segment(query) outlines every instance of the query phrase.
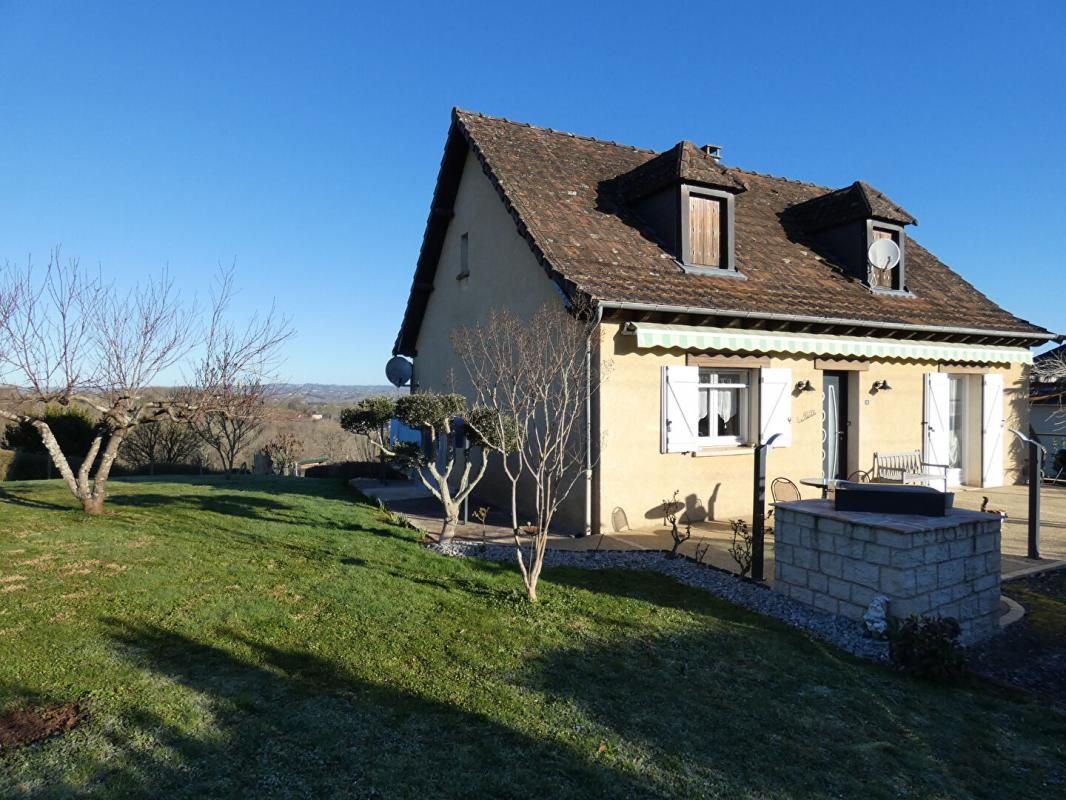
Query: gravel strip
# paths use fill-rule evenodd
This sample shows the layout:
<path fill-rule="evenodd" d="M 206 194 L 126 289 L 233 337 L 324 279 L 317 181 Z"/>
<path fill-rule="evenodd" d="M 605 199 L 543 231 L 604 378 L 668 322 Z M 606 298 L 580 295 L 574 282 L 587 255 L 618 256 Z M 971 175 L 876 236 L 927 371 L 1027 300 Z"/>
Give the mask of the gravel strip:
<path fill-rule="evenodd" d="M 625 569 L 658 572 L 682 583 L 708 592 L 741 607 L 775 618 L 857 656 L 877 661 L 887 661 L 887 643 L 866 638 L 862 624 L 803 605 L 766 587 L 741 580 L 732 574 L 699 564 L 685 558 L 671 559 L 661 552 L 621 551 L 579 552 L 574 551 L 548 550 L 545 555 L 545 567 L 567 566 L 588 569 Z M 446 545 L 427 545 L 431 549 L 446 556 L 462 558 L 478 558 L 501 562 L 515 562 L 515 547 L 454 540 Z"/>

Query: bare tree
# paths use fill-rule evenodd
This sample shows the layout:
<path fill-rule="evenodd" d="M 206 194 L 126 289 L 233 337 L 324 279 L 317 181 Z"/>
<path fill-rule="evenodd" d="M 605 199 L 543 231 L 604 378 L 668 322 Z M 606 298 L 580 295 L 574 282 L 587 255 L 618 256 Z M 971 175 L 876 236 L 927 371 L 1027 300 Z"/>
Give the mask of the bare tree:
<path fill-rule="evenodd" d="M 131 429 L 126 435 L 119 450 L 120 456 L 124 461 L 139 467 L 147 467 L 152 474 L 156 464 L 188 464 L 197 463 L 202 460 L 202 441 L 198 434 L 188 425 L 167 419 L 153 424 L 139 425 Z"/>
<path fill-rule="evenodd" d="M 557 511 L 578 483 L 588 475 L 587 398 L 596 389 L 603 372 L 591 370 L 591 346 L 599 322 L 585 303 L 566 308 L 558 304 L 546 304 L 530 320 L 523 320 L 508 311 L 497 311 L 483 324 L 456 331 L 452 342 L 471 379 L 476 404 L 496 412 L 488 418 L 494 430 L 479 430 L 488 447 L 496 451 L 511 485 L 511 517 L 518 562 L 529 600 L 535 601 L 548 538 Z M 531 482 L 534 524 L 526 531 L 519 527 L 519 484 L 524 475 Z M 470 416 L 477 425 L 477 415 Z"/>
<path fill-rule="evenodd" d="M 82 270 L 76 260 L 61 261 L 56 250 L 40 280 L 31 265 L 22 270 L 7 268 L 1 296 L 16 298 L 0 330 L 0 370 L 14 378 L 15 392 L 0 410 L 0 417 L 17 422 L 30 421 L 38 431 L 56 468 L 86 513 L 101 513 L 106 497 L 107 480 L 123 440 L 134 428 L 166 420 L 184 423 L 211 411 L 231 413 L 236 387 L 263 379 L 263 371 L 274 363 L 279 347 L 292 333 L 287 321 L 278 319 L 273 309 L 264 317 L 255 316 L 242 330 L 230 326 L 225 316 L 234 293 L 232 270 L 222 273 L 206 319 L 194 303 L 184 301 L 167 271 L 125 293 Z M 45 422 L 33 413 L 42 403 L 79 404 L 96 411 L 101 425 L 77 474 Z M 190 364 L 195 379 L 178 392 L 163 394 L 151 388 L 162 373 Z"/>
<path fill-rule="evenodd" d="M 299 460 L 303 453 L 304 443 L 299 437 L 290 432 L 280 432 L 264 445 L 264 452 L 270 460 L 272 471 L 279 475 L 293 475 L 297 474 Z"/>
<path fill-rule="evenodd" d="M 262 383 L 257 382 L 235 388 L 224 409 L 204 413 L 191 420 L 191 428 L 203 443 L 214 451 L 224 472 L 231 473 L 241 453 L 250 448 L 264 431 L 266 420 L 265 390 Z"/>
<path fill-rule="evenodd" d="M 1066 347 L 1061 347 L 1042 357 L 1033 362 L 1032 375 L 1036 382 L 1051 384 L 1066 381 Z"/>

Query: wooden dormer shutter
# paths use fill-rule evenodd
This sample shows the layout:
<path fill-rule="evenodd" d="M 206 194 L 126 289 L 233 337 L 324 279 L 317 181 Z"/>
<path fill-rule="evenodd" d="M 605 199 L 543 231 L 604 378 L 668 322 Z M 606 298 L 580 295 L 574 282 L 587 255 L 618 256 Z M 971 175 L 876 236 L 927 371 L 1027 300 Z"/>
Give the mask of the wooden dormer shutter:
<path fill-rule="evenodd" d="M 689 197 L 688 219 L 689 223 L 688 239 L 690 248 L 689 262 L 700 266 L 721 267 L 721 237 L 722 203 L 719 199 L 692 194 Z"/>

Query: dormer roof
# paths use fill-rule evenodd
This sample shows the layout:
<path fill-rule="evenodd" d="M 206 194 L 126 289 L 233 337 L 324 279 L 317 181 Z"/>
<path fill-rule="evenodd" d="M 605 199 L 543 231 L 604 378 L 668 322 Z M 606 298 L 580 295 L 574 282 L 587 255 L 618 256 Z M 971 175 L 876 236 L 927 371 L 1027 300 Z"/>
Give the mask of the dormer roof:
<path fill-rule="evenodd" d="M 705 152 L 690 141 L 684 140 L 629 171 L 617 176 L 613 184 L 620 197 L 630 203 L 664 189 L 683 183 L 738 193 L 746 190 L 746 185 L 733 171 L 721 164 L 717 158 Z"/>
<path fill-rule="evenodd" d="M 822 194 L 793 206 L 789 213 L 801 223 L 808 232 L 814 232 L 862 219 L 874 219 L 901 225 L 917 225 L 917 219 L 867 182 L 857 181 L 849 186 Z"/>

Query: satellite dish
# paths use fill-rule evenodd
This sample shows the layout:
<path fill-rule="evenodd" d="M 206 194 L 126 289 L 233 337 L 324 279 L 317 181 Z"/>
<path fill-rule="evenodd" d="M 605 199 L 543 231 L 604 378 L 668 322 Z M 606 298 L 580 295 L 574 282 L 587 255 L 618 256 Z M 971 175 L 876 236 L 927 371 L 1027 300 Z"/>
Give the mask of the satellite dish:
<path fill-rule="evenodd" d="M 413 366 L 411 362 L 401 356 L 395 356 L 387 362 L 385 370 L 386 376 L 390 383 L 397 387 L 401 387 L 407 385 L 411 380 L 413 373 Z"/>
<path fill-rule="evenodd" d="M 890 239 L 878 239 L 872 243 L 868 251 L 868 259 L 870 264 L 876 268 L 886 270 L 894 268 L 899 263 L 901 256 L 901 252 L 899 247 L 895 242 Z"/>

